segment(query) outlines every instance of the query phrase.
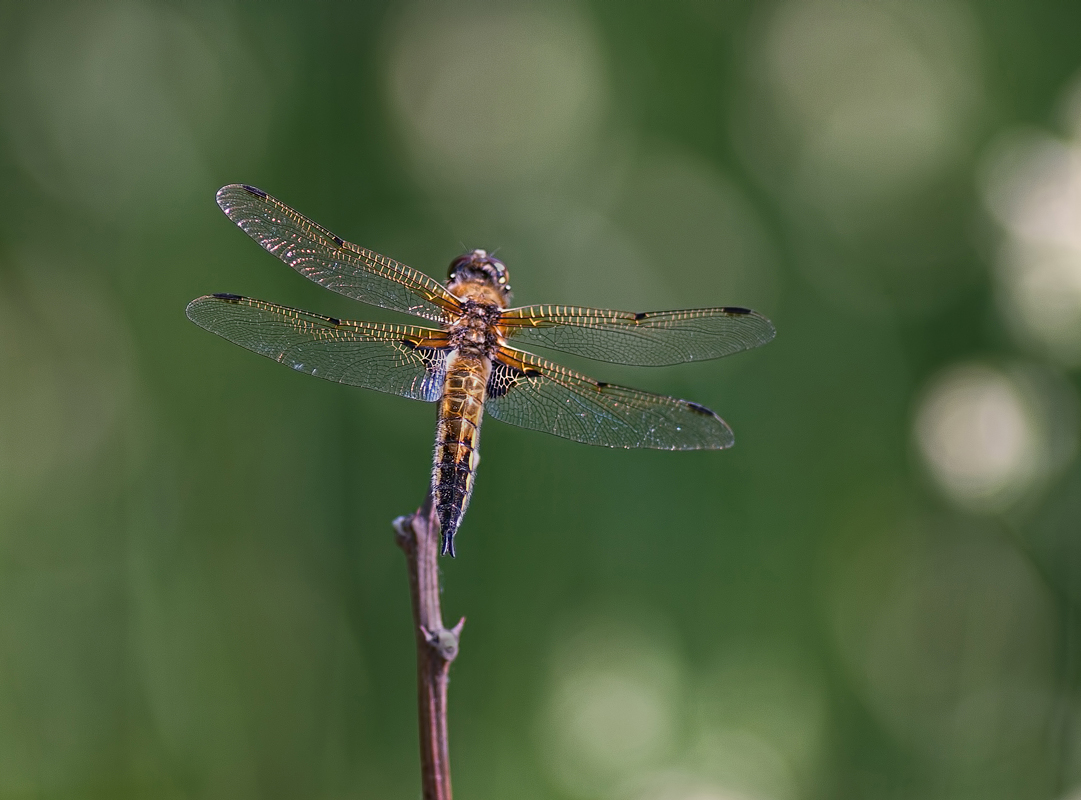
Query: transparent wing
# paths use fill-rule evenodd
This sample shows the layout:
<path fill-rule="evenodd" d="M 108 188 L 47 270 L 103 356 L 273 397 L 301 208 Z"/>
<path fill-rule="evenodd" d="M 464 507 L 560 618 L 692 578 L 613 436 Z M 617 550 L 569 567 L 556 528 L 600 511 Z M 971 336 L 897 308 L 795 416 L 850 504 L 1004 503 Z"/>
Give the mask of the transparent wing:
<path fill-rule="evenodd" d="M 444 309 L 457 310 L 459 301 L 439 283 L 425 274 L 378 254 L 345 241 L 259 189 L 244 185 L 236 184 L 223 187 L 217 194 L 217 202 L 227 216 L 268 251 L 309 279 L 331 290 L 368 304 L 418 316 L 440 323 L 448 321 Z"/>
<path fill-rule="evenodd" d="M 724 449 L 734 444 L 734 436 L 726 423 L 709 409 L 691 402 L 597 381 L 530 354 L 503 347 L 494 362 L 484 410 L 493 417 L 507 423 L 552 434 L 586 444 L 626 448 L 647 448 L 673 450 Z"/>
<path fill-rule="evenodd" d="M 718 358 L 762 345 L 775 337 L 775 329 L 767 318 L 751 310 L 735 307 L 637 313 L 582 307 L 536 305 L 511 309 L 503 312 L 501 321 L 508 337 L 514 337 L 516 342 L 533 344 L 602 361 L 641 366 L 656 366 Z"/>
<path fill-rule="evenodd" d="M 445 333 L 413 326 L 383 325 L 325 317 L 270 303 L 236 295 L 220 294 L 200 297 L 187 306 L 187 316 L 198 325 L 234 343 L 303 372 L 328 380 L 430 402 L 436 402 L 442 394 L 446 365 Z"/>

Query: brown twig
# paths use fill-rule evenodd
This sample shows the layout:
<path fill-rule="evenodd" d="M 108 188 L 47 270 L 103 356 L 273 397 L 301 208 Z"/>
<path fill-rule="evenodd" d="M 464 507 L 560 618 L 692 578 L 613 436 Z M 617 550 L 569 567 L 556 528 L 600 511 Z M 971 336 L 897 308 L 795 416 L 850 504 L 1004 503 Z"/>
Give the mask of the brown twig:
<path fill-rule="evenodd" d="M 458 654 L 459 636 L 465 621 L 464 617 L 451 629 L 445 628 L 442 621 L 439 593 L 438 557 L 440 540 L 438 519 L 430 495 L 414 514 L 397 518 L 393 523 L 398 544 L 405 553 L 408 567 L 416 638 L 419 726 L 422 788 L 424 800 L 452 800 L 448 749 L 447 720 L 447 688 L 449 667 Z"/>

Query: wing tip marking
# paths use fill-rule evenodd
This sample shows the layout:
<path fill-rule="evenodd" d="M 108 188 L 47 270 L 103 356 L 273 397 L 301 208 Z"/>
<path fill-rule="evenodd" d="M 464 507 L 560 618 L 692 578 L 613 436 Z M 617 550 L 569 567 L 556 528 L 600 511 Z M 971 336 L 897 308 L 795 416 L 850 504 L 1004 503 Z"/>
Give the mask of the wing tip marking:
<path fill-rule="evenodd" d="M 752 310 L 744 307 L 724 307 L 722 310 L 726 313 L 740 315 L 750 315 L 754 313 Z"/>
<path fill-rule="evenodd" d="M 693 412 L 701 415 L 713 418 L 717 418 L 717 415 L 713 411 L 702 405 L 691 401 L 683 401 L 688 409 Z"/>
<path fill-rule="evenodd" d="M 245 184 L 240 184 L 241 188 L 248 193 L 261 199 L 267 199 L 268 194 L 259 188 Z"/>
<path fill-rule="evenodd" d="M 644 319 L 648 316 L 648 312 L 635 312 L 633 316 L 635 321 L 640 321 Z"/>
<path fill-rule="evenodd" d="M 231 303 L 238 303 L 246 299 L 245 297 L 237 294 L 229 293 L 214 293 L 211 297 Z"/>

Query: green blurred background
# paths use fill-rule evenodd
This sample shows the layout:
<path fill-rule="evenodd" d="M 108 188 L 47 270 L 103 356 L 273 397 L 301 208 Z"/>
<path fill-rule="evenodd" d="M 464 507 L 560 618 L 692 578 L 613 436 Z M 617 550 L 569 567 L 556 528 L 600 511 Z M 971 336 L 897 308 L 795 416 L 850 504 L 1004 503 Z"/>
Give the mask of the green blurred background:
<path fill-rule="evenodd" d="M 307 282 L 250 242 L 212 202 L 219 185 L 242 181 L 262 187 L 342 236 L 440 277 L 462 247 L 500 248 L 519 300 L 641 309 L 746 304 L 775 320 L 776 342 L 726 360 L 649 371 L 560 359 L 595 376 L 699 401 L 722 413 L 736 431 L 737 447 L 721 454 L 598 450 L 489 421 L 475 496 L 444 574 L 446 619 L 468 618 L 451 684 L 451 756 L 459 798 L 648 800 L 1076 798 L 1081 781 L 1078 603 L 1081 598 L 1081 465 L 1076 454 L 1081 355 L 1081 6 L 1071 0 L 779 0 L 775 2 L 297 3 L 132 2 L 0 2 L 0 798 L 410 798 L 418 796 L 413 640 L 405 571 L 389 522 L 421 502 L 430 470 L 434 407 L 302 377 L 197 329 L 182 313 L 193 296 L 227 290 L 346 318 L 391 319 Z"/>

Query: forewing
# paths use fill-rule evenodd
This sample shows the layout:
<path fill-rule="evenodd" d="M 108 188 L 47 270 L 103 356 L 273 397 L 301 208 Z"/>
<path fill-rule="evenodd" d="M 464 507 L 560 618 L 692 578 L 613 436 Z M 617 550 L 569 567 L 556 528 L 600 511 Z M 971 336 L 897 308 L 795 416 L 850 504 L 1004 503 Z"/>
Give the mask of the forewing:
<path fill-rule="evenodd" d="M 412 326 L 399 326 L 340 320 L 236 295 L 210 295 L 193 300 L 187 308 L 187 316 L 198 325 L 234 343 L 303 372 L 328 380 L 430 402 L 436 402 L 441 395 L 446 369 L 446 340 L 444 332 Z"/>
<path fill-rule="evenodd" d="M 455 311 L 459 306 L 458 300 L 439 283 L 425 274 L 371 251 L 349 243 L 257 188 L 237 184 L 223 187 L 217 194 L 217 202 L 227 216 L 268 251 L 309 279 L 331 290 L 368 304 L 418 316 L 440 323 L 448 321 L 449 317 L 444 310 Z"/>
<path fill-rule="evenodd" d="M 718 358 L 762 345 L 774 338 L 775 330 L 768 318 L 748 309 L 734 307 L 636 313 L 593 308 L 539 305 L 510 309 L 502 313 L 507 337 L 514 337 L 517 343 L 529 343 L 601 361 L 642 366 L 657 366 Z"/>
<path fill-rule="evenodd" d="M 530 354 L 504 347 L 494 360 L 485 407 L 487 413 L 503 422 L 552 434 L 586 444 L 626 448 L 647 448 L 671 450 L 726 449 L 735 442 L 729 426 L 709 409 L 691 402 L 597 381 Z"/>

